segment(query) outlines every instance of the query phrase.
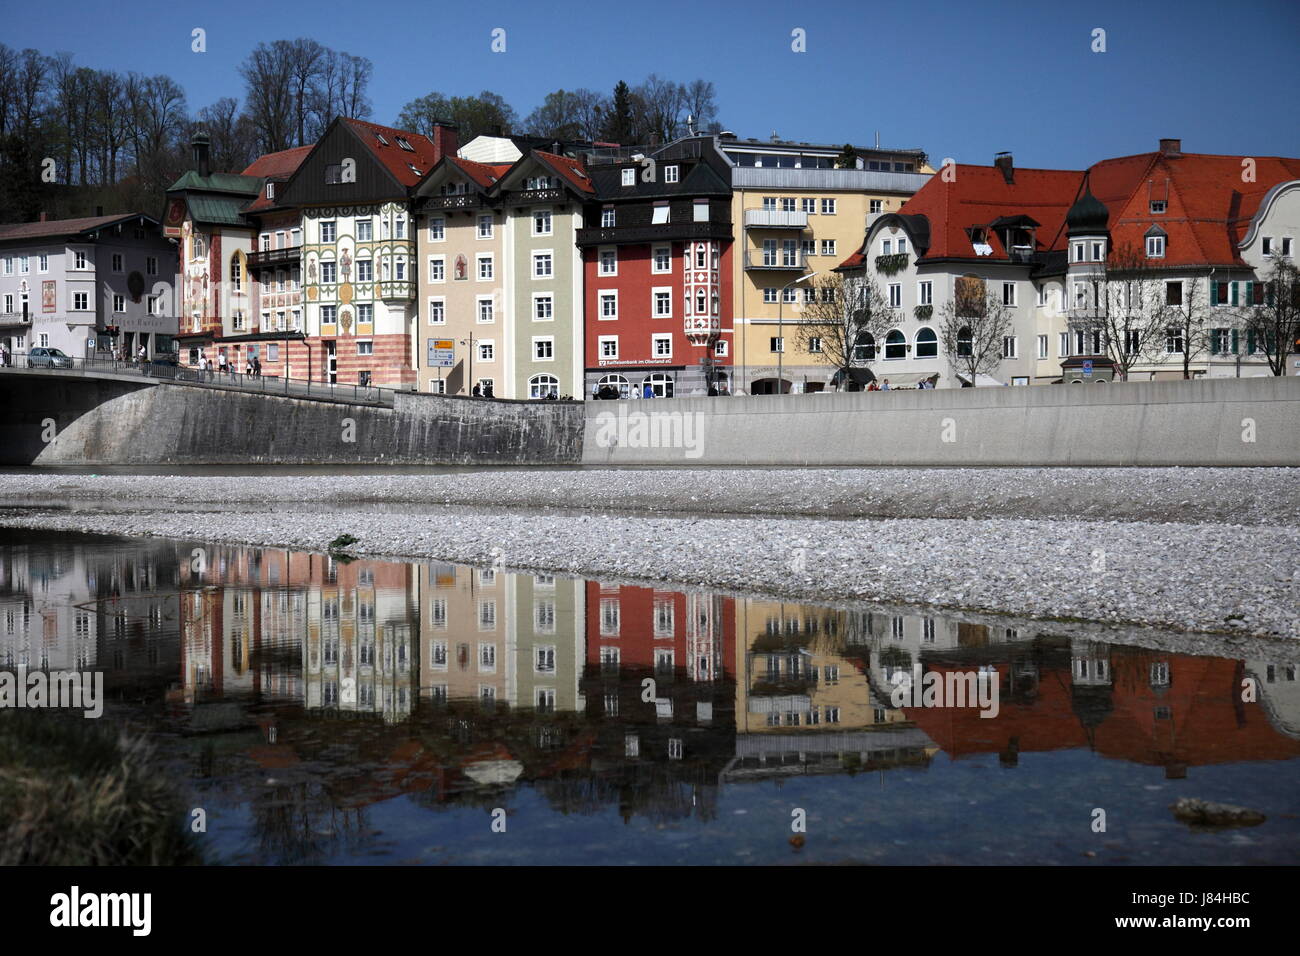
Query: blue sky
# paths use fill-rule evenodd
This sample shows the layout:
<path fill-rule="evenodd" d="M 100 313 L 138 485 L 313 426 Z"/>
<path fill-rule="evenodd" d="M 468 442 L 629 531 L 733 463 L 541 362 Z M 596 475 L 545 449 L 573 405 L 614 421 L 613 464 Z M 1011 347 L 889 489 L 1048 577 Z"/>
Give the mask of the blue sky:
<path fill-rule="evenodd" d="M 304 35 L 375 62 L 371 92 L 376 122 L 392 122 L 405 102 L 435 89 L 452 95 L 494 89 L 524 117 L 550 89 L 585 86 L 608 91 L 621 77 L 633 85 L 650 72 L 682 81 L 704 76 L 716 84 L 722 123 L 745 136 L 871 145 L 878 130 L 882 145 L 923 147 L 935 158 L 987 164 L 998 150 L 1011 150 L 1019 166 L 1080 168 L 1101 158 L 1149 151 L 1161 137 L 1181 137 L 1186 152 L 1300 156 L 1300 3 L 1295 0 L 1062 2 L 778 2 L 712 3 L 695 0 L 629 0 L 613 4 L 497 2 L 489 5 L 380 0 L 369 3 L 291 0 L 193 5 L 147 0 L 42 5 L 5 0 L 4 43 L 72 53 L 82 66 L 169 74 L 184 86 L 193 111 L 224 95 L 243 95 L 237 66 L 256 42 Z M 207 30 L 207 53 L 191 53 L 191 29 Z M 506 29 L 506 53 L 490 52 L 491 30 Z M 806 30 L 807 53 L 791 52 L 791 30 Z M 1096 28 L 1105 29 L 1106 53 L 1090 51 Z"/>

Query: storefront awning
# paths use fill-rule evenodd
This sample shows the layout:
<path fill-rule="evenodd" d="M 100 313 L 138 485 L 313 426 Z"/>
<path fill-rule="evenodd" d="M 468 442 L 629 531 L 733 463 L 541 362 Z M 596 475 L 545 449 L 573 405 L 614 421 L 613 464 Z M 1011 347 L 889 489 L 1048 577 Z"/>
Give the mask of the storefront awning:
<path fill-rule="evenodd" d="M 914 386 L 923 381 L 937 380 L 940 375 L 937 373 L 892 373 L 888 375 L 881 374 L 876 377 L 883 383 L 886 379 L 892 388 Z"/>
<path fill-rule="evenodd" d="M 997 380 L 990 376 L 980 372 L 976 377 L 974 383 L 976 387 L 987 387 L 1002 386 L 1007 384 Z M 957 378 L 965 385 L 972 384 L 968 373 L 960 372 L 956 372 Z"/>

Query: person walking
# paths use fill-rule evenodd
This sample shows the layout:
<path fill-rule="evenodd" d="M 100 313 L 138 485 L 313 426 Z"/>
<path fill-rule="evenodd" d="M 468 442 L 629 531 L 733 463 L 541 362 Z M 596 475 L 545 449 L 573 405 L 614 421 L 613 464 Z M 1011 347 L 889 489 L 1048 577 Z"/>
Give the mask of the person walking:
<path fill-rule="evenodd" d="M 251 362 L 254 376 L 260 379 L 261 375 L 261 368 L 260 357 L 255 354 L 252 357 Z"/>
<path fill-rule="evenodd" d="M 490 381 L 483 386 L 483 398 L 494 398 L 493 385 Z"/>
<path fill-rule="evenodd" d="M 644 384 L 642 397 L 645 399 L 650 399 L 654 398 L 654 392 L 653 385 L 648 382 Z"/>
<path fill-rule="evenodd" d="M 472 393 L 472 397 L 481 397 L 481 386 L 477 383 L 473 386 Z"/>
<path fill-rule="evenodd" d="M 880 389 L 883 391 L 890 390 L 890 385 L 888 379 L 884 379 Z"/>
<path fill-rule="evenodd" d="M 198 360 L 198 367 L 200 375 L 200 380 L 207 380 L 208 365 L 208 361 L 205 353 L 200 352 Z"/>

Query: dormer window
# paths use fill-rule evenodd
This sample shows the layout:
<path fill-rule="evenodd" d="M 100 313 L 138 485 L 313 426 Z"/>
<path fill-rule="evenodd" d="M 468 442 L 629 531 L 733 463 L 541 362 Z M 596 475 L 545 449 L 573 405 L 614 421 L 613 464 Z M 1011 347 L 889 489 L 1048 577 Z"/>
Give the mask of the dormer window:
<path fill-rule="evenodd" d="M 398 145 L 401 149 L 412 152 L 415 151 L 412 145 L 403 137 L 400 136 L 395 138 Z"/>
<path fill-rule="evenodd" d="M 1147 258 L 1161 258 L 1165 257 L 1166 251 L 1166 234 L 1160 229 L 1154 227 L 1145 235 L 1145 250 Z"/>
<path fill-rule="evenodd" d="M 265 198 L 272 201 L 275 197 L 275 188 L 274 183 L 268 182 L 265 187 Z"/>
<path fill-rule="evenodd" d="M 621 171 L 621 185 L 625 187 L 635 185 L 636 172 L 635 168 L 626 168 Z"/>
<path fill-rule="evenodd" d="M 1151 200 L 1149 204 L 1150 214 L 1164 214 L 1167 209 L 1167 200 Z"/>
<path fill-rule="evenodd" d="M 389 144 L 385 137 L 381 134 L 376 131 L 375 135 L 378 142 L 381 146 L 388 146 Z"/>
<path fill-rule="evenodd" d="M 665 183 L 677 183 L 679 180 L 679 166 L 675 165 L 670 165 L 665 167 L 664 171 Z"/>

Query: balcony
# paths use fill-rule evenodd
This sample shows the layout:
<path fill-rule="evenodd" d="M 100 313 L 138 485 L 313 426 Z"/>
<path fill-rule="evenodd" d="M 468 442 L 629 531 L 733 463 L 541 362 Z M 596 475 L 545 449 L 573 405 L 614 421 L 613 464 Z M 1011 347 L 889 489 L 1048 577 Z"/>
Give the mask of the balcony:
<path fill-rule="evenodd" d="M 579 247 L 606 244 L 614 245 L 619 244 L 649 243 L 658 241 L 729 240 L 733 237 L 731 223 L 718 221 L 700 222 L 691 221 L 673 223 L 581 228 L 577 230 L 575 242 Z"/>
<path fill-rule="evenodd" d="M 463 193 L 465 194 L 441 195 L 428 197 L 423 200 L 425 207 L 430 210 L 441 209 L 473 209 L 482 207 L 481 196 L 477 193 Z"/>
<path fill-rule="evenodd" d="M 380 298 L 384 301 L 409 301 L 415 297 L 416 283 L 410 280 L 397 280 L 393 281 L 383 281 L 379 283 L 381 291 Z"/>
<path fill-rule="evenodd" d="M 800 270 L 805 271 L 809 268 L 807 254 L 800 252 L 792 255 L 780 250 L 774 254 L 756 250 L 747 250 L 745 254 L 745 263 L 744 268 L 748 270 Z"/>
<path fill-rule="evenodd" d="M 301 250 L 301 244 L 285 248 L 255 251 L 248 254 L 247 261 L 250 269 L 255 269 L 298 264 Z"/>
<path fill-rule="evenodd" d="M 531 205 L 549 203 L 557 203 L 566 201 L 566 193 L 564 189 L 559 187 L 552 188 L 525 190 L 514 192 L 507 192 L 504 199 L 506 206 Z"/>
<path fill-rule="evenodd" d="M 0 313 L 0 328 L 13 328 L 20 329 L 29 327 L 32 322 L 32 317 L 30 313 L 12 312 L 14 313 Z"/>
<path fill-rule="evenodd" d="M 763 209 L 750 209 L 744 211 L 744 227 L 750 228 L 798 229 L 802 230 L 808 228 L 808 213 L 804 212 L 767 210 Z"/>

